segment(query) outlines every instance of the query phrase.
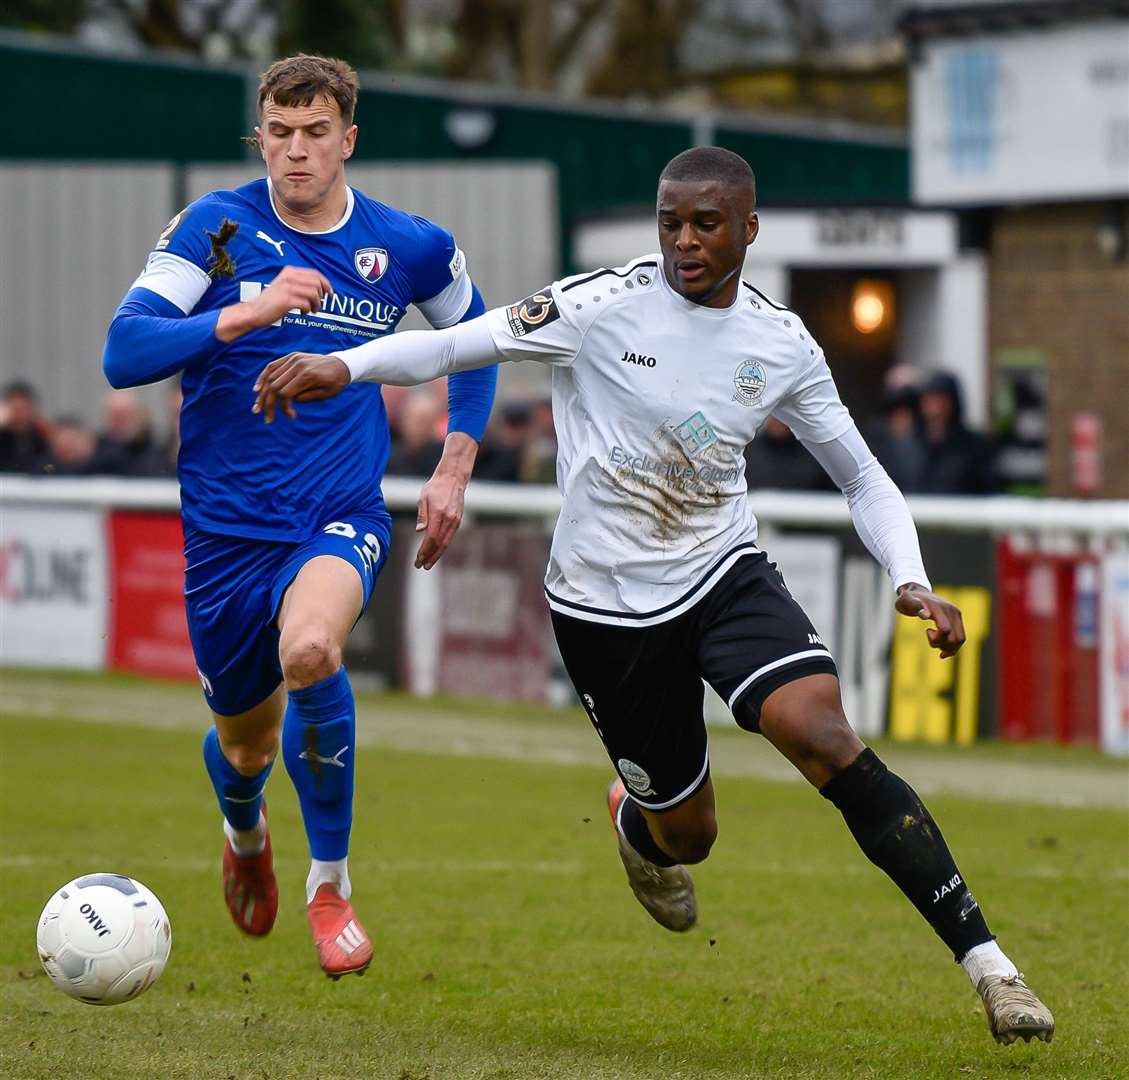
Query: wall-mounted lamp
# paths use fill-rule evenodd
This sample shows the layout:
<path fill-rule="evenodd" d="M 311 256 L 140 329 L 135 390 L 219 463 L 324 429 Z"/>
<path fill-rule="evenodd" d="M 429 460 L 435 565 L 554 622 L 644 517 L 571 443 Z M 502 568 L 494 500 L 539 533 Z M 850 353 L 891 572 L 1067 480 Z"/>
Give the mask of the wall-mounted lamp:
<path fill-rule="evenodd" d="M 888 281 L 865 279 L 857 281 L 853 289 L 850 308 L 852 325 L 860 334 L 872 334 L 889 324 L 894 314 L 894 293 L 892 285 Z"/>
<path fill-rule="evenodd" d="M 496 128 L 496 120 L 493 112 L 482 108 L 456 108 L 447 112 L 444 118 L 444 126 L 446 133 L 452 142 L 461 149 L 468 150 L 478 149 L 485 145 L 493 136 Z"/>

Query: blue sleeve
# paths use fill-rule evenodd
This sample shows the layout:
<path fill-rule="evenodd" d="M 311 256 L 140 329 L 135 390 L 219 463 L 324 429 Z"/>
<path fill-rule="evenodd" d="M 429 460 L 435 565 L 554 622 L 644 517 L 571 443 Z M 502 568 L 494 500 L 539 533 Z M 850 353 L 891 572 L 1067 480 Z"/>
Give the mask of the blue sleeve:
<path fill-rule="evenodd" d="M 174 303 L 145 288 L 133 288 L 126 296 L 117 310 L 108 330 L 103 356 L 103 368 L 108 381 L 116 389 L 157 382 L 179 371 L 193 361 L 213 352 L 220 344 L 214 333 L 220 312 L 216 310 L 186 317 Z"/>
<path fill-rule="evenodd" d="M 178 213 L 166 226 L 154 247 L 154 251 L 166 251 L 192 263 L 204 271 L 208 270 L 212 255 L 208 231 L 217 232 L 225 215 L 225 208 L 213 192 L 197 200 Z"/>
<path fill-rule="evenodd" d="M 424 218 L 414 217 L 413 222 L 416 228 L 413 240 L 413 264 L 411 268 L 413 287 L 412 302 L 417 304 L 432 299 L 450 285 L 453 279 L 453 262 L 458 247 L 451 233 L 440 226 Z"/>
<path fill-rule="evenodd" d="M 496 364 L 485 368 L 455 373 L 448 378 L 448 432 L 463 432 L 481 443 L 494 401 L 498 369 Z M 472 301 L 460 322 L 466 322 L 483 314 L 486 310 L 484 302 L 476 286 L 472 286 Z"/>

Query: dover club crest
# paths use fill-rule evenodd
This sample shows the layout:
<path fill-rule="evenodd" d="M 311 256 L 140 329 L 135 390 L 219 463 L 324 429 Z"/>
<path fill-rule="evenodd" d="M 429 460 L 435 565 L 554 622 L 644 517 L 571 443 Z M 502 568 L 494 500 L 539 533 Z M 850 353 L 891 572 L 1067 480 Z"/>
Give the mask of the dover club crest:
<path fill-rule="evenodd" d="M 746 360 L 737 369 L 734 376 L 735 395 L 734 399 L 743 405 L 752 406 L 758 404 L 763 396 L 766 384 L 766 374 L 763 366 L 759 361 Z"/>
<path fill-rule="evenodd" d="M 373 283 L 377 281 L 385 274 L 390 262 L 388 253 L 384 248 L 368 247 L 354 251 L 354 266 L 361 278 L 368 282 Z"/>

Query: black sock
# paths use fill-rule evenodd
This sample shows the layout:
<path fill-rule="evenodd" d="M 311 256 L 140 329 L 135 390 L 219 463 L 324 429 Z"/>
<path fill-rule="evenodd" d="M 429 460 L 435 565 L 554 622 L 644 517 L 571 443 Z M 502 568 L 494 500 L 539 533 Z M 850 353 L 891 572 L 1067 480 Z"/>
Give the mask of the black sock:
<path fill-rule="evenodd" d="M 656 843 L 640 808 L 629 796 L 625 796 L 619 812 L 619 827 L 630 845 L 639 855 L 658 866 L 665 867 L 677 866 L 677 861 L 669 856 Z"/>
<path fill-rule="evenodd" d="M 973 894 L 968 890 L 937 825 L 914 791 L 902 779 L 890 772 L 872 750 L 866 749 L 843 771 L 819 790 L 841 811 L 852 834 L 867 857 L 894 881 L 960 961 L 971 947 L 993 940 Z"/>

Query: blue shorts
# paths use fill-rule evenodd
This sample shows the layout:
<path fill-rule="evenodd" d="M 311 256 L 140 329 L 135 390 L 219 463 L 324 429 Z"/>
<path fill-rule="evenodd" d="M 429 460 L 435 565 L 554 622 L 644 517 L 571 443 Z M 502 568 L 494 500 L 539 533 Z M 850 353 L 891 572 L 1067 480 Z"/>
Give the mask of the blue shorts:
<path fill-rule="evenodd" d="M 223 716 L 245 712 L 270 696 L 282 681 L 276 617 L 284 592 L 307 562 L 324 554 L 340 557 L 356 567 L 363 586 L 362 613 L 389 552 L 391 521 L 387 510 L 382 507 L 329 522 L 311 538 L 299 543 L 250 540 L 185 527 L 185 595 L 189 635 L 209 708 Z"/>

